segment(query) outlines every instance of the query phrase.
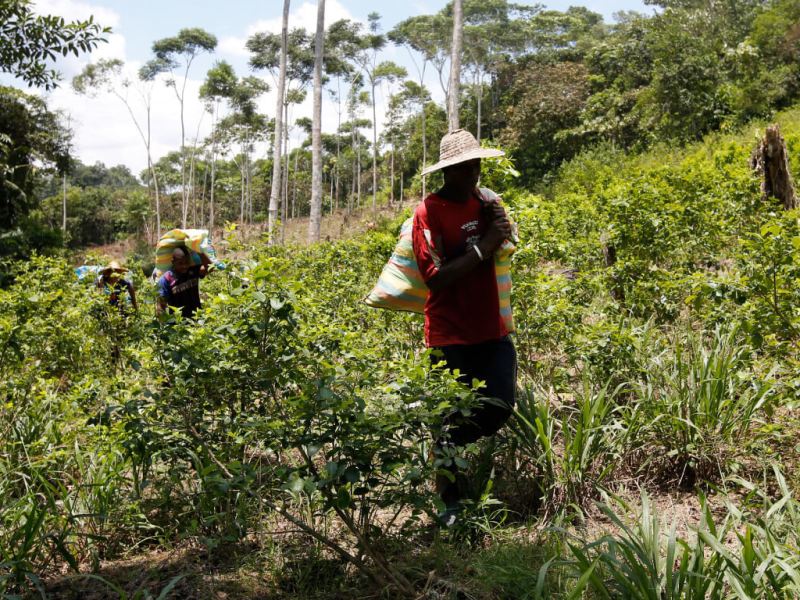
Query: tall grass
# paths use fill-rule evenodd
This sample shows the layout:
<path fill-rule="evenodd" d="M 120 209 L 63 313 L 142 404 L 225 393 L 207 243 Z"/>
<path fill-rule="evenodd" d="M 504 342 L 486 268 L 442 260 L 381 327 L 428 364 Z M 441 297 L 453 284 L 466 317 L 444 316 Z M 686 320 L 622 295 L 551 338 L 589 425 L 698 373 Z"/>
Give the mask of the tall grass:
<path fill-rule="evenodd" d="M 724 562 L 718 554 L 710 553 L 701 536 L 696 535 L 693 543 L 677 537 L 675 524 L 665 536 L 661 517 L 654 511 L 646 494 L 642 494 L 640 516 L 633 525 L 626 524 L 609 505 L 601 505 L 601 510 L 619 533 L 602 536 L 599 540 L 582 546 L 575 544 L 570 546 L 579 574 L 576 593 L 585 588 L 591 590 L 599 598 L 620 598 L 648 600 L 721 600 L 725 597 L 721 580 Z M 700 529 L 718 533 L 707 504 L 703 504 Z M 625 512 L 630 512 L 630 508 L 620 503 Z"/>
<path fill-rule="evenodd" d="M 635 403 L 627 413 L 626 424 L 632 439 L 638 439 L 645 452 L 644 470 L 654 468 L 690 488 L 700 479 L 720 480 L 725 474 L 725 460 L 735 452 L 735 448 L 769 412 L 774 394 L 769 375 L 762 381 L 753 372 L 750 347 L 742 342 L 736 329 L 717 329 L 708 342 L 698 333 L 689 333 L 676 339 L 672 350 L 653 358 L 645 377 L 634 386 Z"/>
<path fill-rule="evenodd" d="M 759 499 L 762 505 L 743 511 L 730 502 L 725 503 L 722 517 L 717 523 L 707 500 L 701 496 L 700 522 L 684 537 L 678 535 L 674 524 L 665 532 L 664 517 L 655 510 L 646 494 L 642 493 L 639 514 L 632 524 L 611 507 L 605 504 L 599 506 L 615 531 L 592 542 L 571 543 L 575 585 L 571 593 L 574 598 L 586 592 L 597 598 L 623 598 L 633 600 L 718 600 L 786 599 L 800 597 L 800 556 L 797 551 L 800 538 L 800 506 L 776 466 L 772 483 L 780 490 L 777 499 L 772 499 L 764 489 L 740 480 L 739 484 L 749 489 L 744 504 L 752 504 L 753 498 Z M 633 508 L 618 500 L 622 514 L 631 514 Z"/>
<path fill-rule="evenodd" d="M 620 389 L 610 390 L 605 386 L 593 389 L 590 377 L 586 375 L 571 401 L 563 400 L 553 391 L 540 388 L 525 388 L 519 400 L 511 424 L 517 443 L 536 474 L 544 501 L 545 515 L 565 510 L 579 515 L 589 500 L 594 497 L 614 468 L 619 430 L 616 397 Z"/>

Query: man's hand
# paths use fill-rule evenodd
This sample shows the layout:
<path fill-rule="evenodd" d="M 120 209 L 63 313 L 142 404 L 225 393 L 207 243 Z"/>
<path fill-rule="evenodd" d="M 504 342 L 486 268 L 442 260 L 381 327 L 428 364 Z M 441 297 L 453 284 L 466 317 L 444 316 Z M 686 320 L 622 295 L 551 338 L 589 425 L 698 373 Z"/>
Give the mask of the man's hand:
<path fill-rule="evenodd" d="M 510 238 L 512 234 L 512 228 L 504 209 L 500 205 L 495 203 L 492 209 L 492 216 L 494 217 L 490 224 L 488 229 L 480 241 L 479 246 L 482 253 L 486 256 L 496 251 L 506 239 Z"/>
<path fill-rule="evenodd" d="M 199 254 L 201 261 L 199 272 L 200 277 L 203 278 L 206 276 L 213 264 L 208 256 L 204 252 L 200 252 Z"/>

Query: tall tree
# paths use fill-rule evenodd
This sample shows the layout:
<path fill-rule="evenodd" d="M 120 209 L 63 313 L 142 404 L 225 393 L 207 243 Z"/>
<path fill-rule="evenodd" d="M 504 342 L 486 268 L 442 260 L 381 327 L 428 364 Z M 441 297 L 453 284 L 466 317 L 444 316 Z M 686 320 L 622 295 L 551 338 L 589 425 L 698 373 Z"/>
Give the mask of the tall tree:
<path fill-rule="evenodd" d="M 429 62 L 439 65 L 443 64 L 442 60 L 437 60 L 444 56 L 441 45 L 437 44 L 435 36 L 431 35 L 433 16 L 422 16 L 412 17 L 398 24 L 388 35 L 389 39 L 395 43 L 406 47 L 417 72 L 419 84 L 414 88 L 406 87 L 405 94 L 408 101 L 419 104 L 420 108 L 422 140 L 422 168 L 427 167 L 427 155 L 425 105 L 430 96 L 424 86 L 426 67 Z M 422 178 L 422 197 L 426 197 L 426 178 Z M 422 55 L 419 62 L 415 59 L 412 50 Z M 436 67 L 441 77 L 441 66 Z"/>
<path fill-rule="evenodd" d="M 37 204 L 34 195 L 35 173 L 43 167 L 48 168 L 54 167 L 58 172 L 63 172 L 69 162 L 69 133 L 63 129 L 57 114 L 48 110 L 44 101 L 37 97 L 26 94 L 16 89 L 0 86 L 0 169 L 0 229 L 15 227 Z"/>
<path fill-rule="evenodd" d="M 448 123 L 449 131 L 453 131 L 459 128 L 459 104 L 460 96 L 459 92 L 461 59 L 463 32 L 463 15 L 462 0 L 453 0 L 453 29 L 451 51 L 451 59 L 448 110 Z"/>
<path fill-rule="evenodd" d="M 281 196 L 281 147 L 283 135 L 283 109 L 286 92 L 286 85 L 288 50 L 288 25 L 290 5 L 290 0 L 284 0 L 278 60 L 279 65 L 276 92 L 275 126 L 274 130 L 272 160 L 273 158 L 273 168 L 270 197 L 268 209 L 268 239 L 270 244 L 275 243 L 275 230 L 278 220 L 278 213 Z M 247 47 L 254 55 L 249 62 L 254 69 L 265 68 L 271 69 L 274 65 L 273 53 L 267 54 L 264 47 L 269 40 L 266 35 L 262 34 L 251 37 L 247 43 Z"/>
<path fill-rule="evenodd" d="M 484 84 L 484 78 L 490 73 L 496 75 L 498 65 L 511 58 L 519 55 L 525 47 L 531 20 L 538 12 L 538 7 L 518 5 L 510 3 L 506 0 L 464 0 L 463 9 L 463 61 L 467 70 L 472 74 L 472 87 L 475 98 L 476 110 L 476 137 L 479 142 L 482 136 L 482 123 Z"/>
<path fill-rule="evenodd" d="M 320 227 L 322 203 L 322 147 L 321 124 L 322 90 L 322 70 L 324 50 L 324 22 L 325 0 L 318 0 L 317 29 L 316 27 L 313 94 L 312 147 L 312 184 L 310 213 L 308 237 L 311 242 L 320 240 Z"/>
<path fill-rule="evenodd" d="M 326 38 L 326 50 L 323 58 L 326 75 L 335 79 L 336 88 L 329 90 L 329 94 L 336 100 L 337 118 L 337 124 L 335 140 L 335 161 L 333 165 L 333 178 L 332 185 L 335 200 L 331 205 L 337 207 L 340 196 L 341 177 L 342 116 L 343 112 L 342 101 L 346 95 L 342 90 L 342 79 L 346 78 L 349 87 L 353 84 L 353 79 L 359 75 L 359 71 L 355 69 L 352 63 L 359 49 L 360 38 L 359 34 L 360 24 L 344 19 L 335 22 L 329 27 Z"/>
<path fill-rule="evenodd" d="M 152 78 L 160 72 L 169 73 L 168 85 L 173 88 L 180 105 L 181 143 L 182 220 L 182 226 L 186 228 L 188 215 L 189 199 L 186 174 L 185 139 L 185 121 L 184 117 L 186 84 L 191 66 L 196 57 L 203 52 L 211 52 L 216 48 L 217 38 L 213 35 L 200 28 L 187 28 L 180 30 L 177 36 L 164 38 L 153 43 L 152 49 L 158 62 L 152 63 L 155 68 L 151 73 Z M 183 81 L 179 89 L 174 72 L 178 67 L 183 67 Z"/>
<path fill-rule="evenodd" d="M 208 103 L 208 109 L 212 116 L 211 145 L 211 178 L 209 194 L 209 229 L 213 231 L 215 224 L 215 207 L 216 165 L 219 135 L 217 129 L 219 118 L 219 107 L 222 101 L 232 98 L 237 84 L 235 72 L 230 64 L 224 61 L 219 61 L 208 71 L 206 79 L 200 89 L 200 98 Z"/>
<path fill-rule="evenodd" d="M 148 169 L 154 192 L 156 224 L 156 235 L 160 235 L 161 229 L 160 222 L 161 212 L 160 205 L 159 182 L 152 158 L 151 145 L 152 140 L 151 131 L 152 88 L 153 80 L 151 69 L 155 67 L 149 63 L 140 69 L 137 79 L 133 80 L 124 73 L 124 62 L 118 59 L 101 59 L 95 63 L 88 64 L 80 74 L 73 79 L 72 86 L 77 93 L 93 97 L 102 89 L 115 96 L 125 107 L 141 139 L 146 151 Z M 131 89 L 135 89 L 144 109 L 144 123 L 137 115 L 129 95 Z"/>
<path fill-rule="evenodd" d="M 377 169 L 378 145 L 377 138 L 376 88 L 383 81 L 405 77 L 407 74 L 405 69 L 389 61 L 377 62 L 378 52 L 386 45 L 386 36 L 380 33 L 380 15 L 374 12 L 368 15 L 370 33 L 363 37 L 361 52 L 357 54 L 356 59 L 365 76 L 371 88 L 370 98 L 372 107 L 373 142 L 372 155 L 372 209 L 376 211 L 377 203 L 378 176 Z"/>

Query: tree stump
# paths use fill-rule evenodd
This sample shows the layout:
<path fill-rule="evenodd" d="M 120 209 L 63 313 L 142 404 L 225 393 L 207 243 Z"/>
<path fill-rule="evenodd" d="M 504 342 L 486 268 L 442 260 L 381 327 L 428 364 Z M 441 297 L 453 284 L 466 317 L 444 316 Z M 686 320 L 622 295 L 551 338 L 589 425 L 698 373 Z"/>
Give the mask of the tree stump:
<path fill-rule="evenodd" d="M 778 124 L 767 127 L 765 135 L 751 155 L 750 164 L 751 168 L 762 177 L 761 189 L 763 201 L 773 197 L 781 201 L 785 210 L 797 209 L 798 203 L 789 166 L 788 154 L 785 142 L 780 132 Z"/>
<path fill-rule="evenodd" d="M 601 241 L 605 267 L 610 268 L 616 264 L 617 260 L 617 255 L 616 248 L 608 239 L 607 235 L 603 234 L 601 237 Z M 621 304 L 625 302 L 625 297 L 624 290 L 621 285 L 616 279 L 612 277 L 612 282 L 610 290 L 611 295 L 614 300 Z"/>

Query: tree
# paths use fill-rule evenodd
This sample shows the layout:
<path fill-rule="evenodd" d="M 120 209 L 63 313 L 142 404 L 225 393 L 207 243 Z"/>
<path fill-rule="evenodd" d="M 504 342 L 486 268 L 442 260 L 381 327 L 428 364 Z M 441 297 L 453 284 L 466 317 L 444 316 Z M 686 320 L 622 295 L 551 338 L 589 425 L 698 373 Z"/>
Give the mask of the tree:
<path fill-rule="evenodd" d="M 153 43 L 152 48 L 156 58 L 149 63 L 149 67 L 146 71 L 151 79 L 160 73 L 169 73 L 169 78 L 166 83 L 174 90 L 180 106 L 181 142 L 182 213 L 182 226 L 187 227 L 189 197 L 186 182 L 185 131 L 184 111 L 185 103 L 185 90 L 191 65 L 196 57 L 203 52 L 212 52 L 216 47 L 218 38 L 200 28 L 186 28 L 179 31 L 178 36 L 164 38 Z M 174 71 L 183 66 L 183 81 L 179 91 Z"/>
<path fill-rule="evenodd" d="M 284 0 L 282 22 L 282 27 L 280 39 L 279 70 L 276 91 L 276 102 L 275 129 L 273 139 L 273 168 L 270 197 L 268 212 L 268 239 L 270 244 L 274 243 L 280 197 L 281 171 L 281 149 L 283 125 L 282 111 L 286 87 L 287 60 L 288 50 L 288 23 L 290 4 L 290 0 Z M 273 63 L 270 57 L 263 57 L 263 44 L 265 35 L 260 38 L 251 38 L 247 43 L 248 49 L 256 54 L 250 61 L 252 68 L 270 68 Z"/>
<path fill-rule="evenodd" d="M 408 74 L 405 69 L 390 61 L 377 63 L 378 52 L 386 45 L 386 37 L 380 33 L 380 14 L 373 12 L 368 15 L 370 33 L 362 38 L 361 50 L 355 57 L 371 88 L 370 98 L 373 116 L 372 122 L 373 130 L 372 174 L 373 174 L 372 204 L 373 212 L 377 208 L 377 157 L 378 153 L 377 132 L 376 97 L 376 87 L 381 82 L 404 77 Z"/>
<path fill-rule="evenodd" d="M 496 75 L 498 66 L 508 59 L 519 54 L 525 47 L 530 20 L 539 8 L 512 4 L 505 0 L 465 0 L 463 10 L 464 61 L 468 70 L 472 72 L 473 78 L 472 86 L 476 102 L 475 133 L 478 142 L 482 137 L 482 111 L 484 88 L 484 77 L 488 74 Z"/>
<path fill-rule="evenodd" d="M 80 74 L 73 79 L 72 86 L 77 93 L 91 97 L 95 97 L 100 90 L 104 90 L 119 99 L 126 108 L 131 119 L 145 147 L 148 167 L 152 181 L 155 199 L 156 234 L 161 235 L 161 218 L 159 184 L 152 160 L 151 139 L 152 78 L 144 66 L 139 73 L 138 82 L 130 79 L 124 72 L 124 63 L 118 59 L 101 59 L 95 63 L 88 64 Z M 141 123 L 135 112 L 129 96 L 130 89 L 135 89 L 145 109 L 145 123 Z"/>
<path fill-rule="evenodd" d="M 360 39 L 359 31 L 360 25 L 346 19 L 342 19 L 333 23 L 328 29 L 323 59 L 326 76 L 334 76 L 337 88 L 328 90 L 331 97 L 336 99 L 337 117 L 337 125 L 335 139 L 335 159 L 333 166 L 332 196 L 336 199 L 332 202 L 332 211 L 334 206 L 338 207 L 338 202 L 340 197 L 341 169 L 342 116 L 343 110 L 342 101 L 345 96 L 341 89 L 342 78 L 347 78 L 348 86 L 352 86 L 354 78 L 358 76 L 359 72 L 352 64 L 359 49 Z"/>
<path fill-rule="evenodd" d="M 389 37 L 393 42 L 403 44 L 410 50 L 412 49 L 422 55 L 422 63 L 418 70 L 420 77 L 420 85 L 424 84 L 423 75 L 426 62 L 430 62 L 436 70 L 441 88 L 445 96 L 445 102 L 447 106 L 449 96 L 448 81 L 445 80 L 444 71 L 450 57 L 450 48 L 452 32 L 452 16 L 448 16 L 447 12 L 444 10 L 434 15 L 421 15 L 409 18 L 399 24 L 389 33 Z"/>
<path fill-rule="evenodd" d="M 0 228 L 7 229 L 18 226 L 22 220 L 36 205 L 34 194 L 35 174 L 38 169 L 53 168 L 62 174 L 67 169 L 69 160 L 69 132 L 64 129 L 57 114 L 48 110 L 44 101 L 15 89 L 0 86 Z"/>
<path fill-rule="evenodd" d="M 436 25 L 443 21 L 443 17 L 424 15 L 410 18 L 400 23 L 390 32 L 388 37 L 396 44 L 400 44 L 406 47 L 417 70 L 419 81 L 418 85 L 413 88 L 409 87 L 407 81 L 405 94 L 409 101 L 418 104 L 420 108 L 422 145 L 422 170 L 427 166 L 426 114 L 425 105 L 431 97 L 424 85 L 426 67 L 429 62 L 433 63 L 439 74 L 440 84 L 442 80 L 442 71 L 446 56 L 444 50 L 445 46 L 437 41 Z M 422 197 L 426 197 L 426 179 L 422 178 Z M 412 49 L 422 55 L 420 63 L 415 60 Z M 442 86 L 446 94 L 446 86 Z"/>
<path fill-rule="evenodd" d="M 417 88 L 417 84 L 412 81 L 406 81 L 404 90 L 399 93 L 390 95 L 386 117 L 384 136 L 391 145 L 390 168 L 390 204 L 394 202 L 395 174 L 395 156 L 397 151 L 398 141 L 402 134 L 402 122 L 409 104 L 413 96 L 406 93 L 409 85 Z M 401 184 L 400 201 L 402 202 L 403 177 L 401 172 Z"/>
<path fill-rule="evenodd" d="M 35 15 L 32 10 L 32 2 L 28 0 L 4 0 L 0 5 L 0 72 L 8 73 L 23 80 L 30 86 L 44 87 L 48 91 L 57 86 L 60 75 L 56 70 L 48 68 L 48 61 L 54 61 L 57 55 L 67 56 L 70 52 L 76 56 L 83 52 L 91 52 L 99 43 L 106 41 L 104 35 L 110 33 L 111 29 L 102 27 L 94 22 L 92 17 L 85 21 L 75 21 L 67 23 L 61 17 L 50 15 Z"/>
<path fill-rule="evenodd" d="M 501 134 L 501 142 L 512 150 L 519 169 L 531 183 L 556 167 L 564 160 L 571 157 L 579 148 L 580 139 L 570 134 L 570 130 L 578 125 L 589 91 L 589 77 L 585 66 L 579 63 L 566 62 L 544 65 L 530 59 L 512 71 L 508 94 L 507 123 Z"/>
<path fill-rule="evenodd" d="M 208 109 L 212 116 L 211 145 L 211 175 L 209 209 L 209 229 L 213 231 L 215 224 L 215 195 L 216 173 L 216 161 L 219 135 L 217 129 L 219 117 L 219 106 L 222 101 L 232 98 L 237 84 L 236 76 L 232 66 L 224 61 L 219 61 L 207 72 L 206 79 L 200 89 L 200 98 L 208 103 Z"/>
<path fill-rule="evenodd" d="M 449 131 L 453 131 L 459 128 L 459 104 L 460 96 L 459 92 L 460 78 L 461 57 L 463 38 L 463 17 L 462 0 L 453 0 L 453 32 L 451 50 L 451 58 L 449 91 L 448 110 L 448 123 Z"/>
<path fill-rule="evenodd" d="M 320 241 L 320 227 L 322 203 L 322 148 L 321 125 L 322 90 L 322 69 L 324 50 L 324 22 L 325 0 L 318 0 L 318 6 L 317 25 L 315 41 L 315 54 L 313 92 L 312 154 L 312 182 L 311 205 L 308 236 L 310 241 Z"/>

